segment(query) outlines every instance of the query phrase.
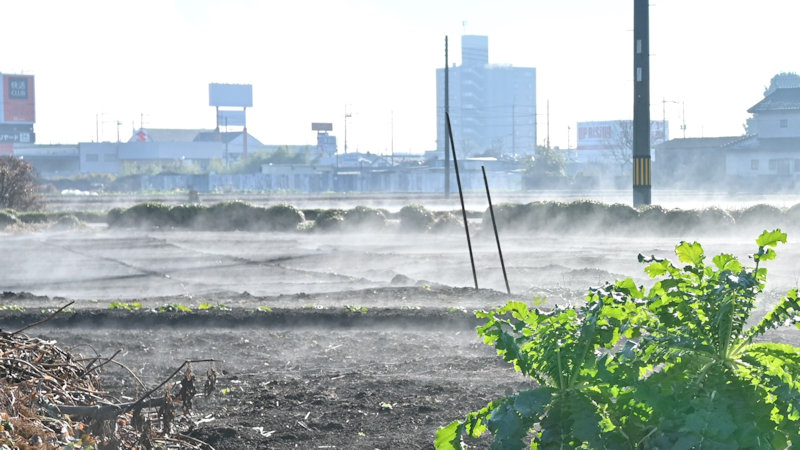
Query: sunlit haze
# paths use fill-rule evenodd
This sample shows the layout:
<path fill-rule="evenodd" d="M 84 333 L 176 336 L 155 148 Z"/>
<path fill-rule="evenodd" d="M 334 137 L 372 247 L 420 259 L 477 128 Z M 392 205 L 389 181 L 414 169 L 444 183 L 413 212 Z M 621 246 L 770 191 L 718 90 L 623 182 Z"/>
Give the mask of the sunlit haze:
<path fill-rule="evenodd" d="M 419 153 L 436 148 L 436 101 L 435 70 L 444 65 L 444 36 L 450 36 L 450 62 L 460 64 L 460 36 L 465 33 L 489 36 L 489 63 L 537 68 L 538 143 L 547 139 L 548 100 L 550 144 L 575 146 L 577 121 L 628 119 L 632 117 L 633 1 L 516 1 L 369 1 L 363 0 L 297 1 L 213 0 L 67 1 L 3 1 L 0 31 L 0 73 L 28 73 L 36 77 L 37 143 L 72 143 L 103 140 L 129 139 L 133 127 L 158 128 L 214 128 L 215 114 L 208 101 L 208 83 L 253 84 L 253 107 L 248 110 L 248 131 L 265 144 L 315 144 L 310 122 L 332 122 L 335 135 L 343 135 L 345 110 L 353 116 L 347 122 L 348 148 L 365 152 L 388 153 L 393 143 L 395 151 Z M 651 1 L 651 118 L 671 121 L 671 138 L 680 137 L 679 124 L 685 119 L 687 137 L 743 135 L 747 109 L 759 101 L 772 76 L 781 72 L 798 72 L 796 25 L 800 4 L 790 0 L 742 1 L 703 0 Z"/>

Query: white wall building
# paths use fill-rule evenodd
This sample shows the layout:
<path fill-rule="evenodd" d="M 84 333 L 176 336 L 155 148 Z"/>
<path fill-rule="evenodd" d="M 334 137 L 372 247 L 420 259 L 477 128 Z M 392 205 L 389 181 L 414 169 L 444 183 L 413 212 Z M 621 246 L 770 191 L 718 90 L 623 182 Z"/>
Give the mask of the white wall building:
<path fill-rule="evenodd" d="M 499 65 L 490 65 L 488 59 L 488 36 L 464 35 L 462 39 L 462 62 L 460 66 L 453 65 L 449 70 L 449 105 L 451 121 L 457 154 L 465 156 L 489 155 L 496 156 L 533 155 L 537 141 L 536 126 L 536 69 Z M 437 147 L 440 153 L 444 153 L 446 133 L 444 91 L 444 68 L 436 70 L 437 96 Z"/>

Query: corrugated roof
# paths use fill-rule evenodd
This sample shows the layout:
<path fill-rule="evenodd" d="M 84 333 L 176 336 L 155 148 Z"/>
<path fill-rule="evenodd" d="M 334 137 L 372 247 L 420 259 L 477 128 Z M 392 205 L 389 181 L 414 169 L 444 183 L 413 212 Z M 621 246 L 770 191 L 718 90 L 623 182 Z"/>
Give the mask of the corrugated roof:
<path fill-rule="evenodd" d="M 775 111 L 781 111 L 800 110 L 800 88 L 779 88 L 774 91 L 748 110 L 746 112 L 753 113 Z"/>
<path fill-rule="evenodd" d="M 200 129 L 156 129 L 148 128 L 143 130 L 147 135 L 149 141 L 154 142 L 194 142 L 199 133 L 214 132 L 214 130 Z M 134 135 L 129 142 L 135 142 L 137 138 L 134 132 Z"/>
<path fill-rule="evenodd" d="M 680 150 L 684 149 L 691 150 L 698 149 L 721 148 L 742 139 L 742 136 L 735 136 L 731 137 L 720 137 L 698 138 L 689 138 L 673 139 L 661 144 L 655 146 L 656 149 L 663 150 Z"/>
<path fill-rule="evenodd" d="M 212 130 L 198 133 L 194 139 L 194 142 L 230 142 L 242 135 L 242 132 L 220 132 L 218 135 L 216 131 Z"/>
<path fill-rule="evenodd" d="M 758 138 L 756 147 L 744 147 L 732 146 L 731 149 L 736 151 L 759 152 L 797 152 L 800 156 L 800 138 L 794 137 L 790 137 L 786 138 Z"/>

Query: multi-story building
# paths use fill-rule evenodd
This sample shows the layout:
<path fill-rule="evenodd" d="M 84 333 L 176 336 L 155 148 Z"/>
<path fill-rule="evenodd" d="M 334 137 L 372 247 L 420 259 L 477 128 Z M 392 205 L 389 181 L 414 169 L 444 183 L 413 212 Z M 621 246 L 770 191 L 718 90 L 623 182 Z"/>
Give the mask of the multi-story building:
<path fill-rule="evenodd" d="M 488 64 L 488 36 L 466 35 L 461 38 L 462 50 L 462 62 L 460 66 L 453 65 L 449 70 L 449 109 L 455 146 L 460 156 L 510 156 L 533 155 L 537 143 L 536 124 L 536 69 Z M 437 91 L 437 146 L 440 155 L 444 153 L 447 133 L 445 121 L 445 69 L 441 68 L 436 71 Z"/>

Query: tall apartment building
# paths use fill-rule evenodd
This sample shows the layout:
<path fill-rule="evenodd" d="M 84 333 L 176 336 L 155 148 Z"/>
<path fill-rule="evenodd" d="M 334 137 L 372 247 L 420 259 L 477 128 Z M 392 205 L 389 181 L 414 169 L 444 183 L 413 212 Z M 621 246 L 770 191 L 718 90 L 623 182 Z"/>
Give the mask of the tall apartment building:
<path fill-rule="evenodd" d="M 533 155 L 537 141 L 536 126 L 536 69 L 488 64 L 488 36 L 464 35 L 461 39 L 462 62 L 460 66 L 453 65 L 449 71 L 449 108 L 456 148 L 459 155 L 466 156 L 488 155 L 495 156 L 512 156 Z M 436 71 L 437 91 L 437 146 L 440 153 L 444 152 L 446 128 L 444 110 L 444 68 Z"/>

